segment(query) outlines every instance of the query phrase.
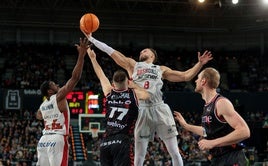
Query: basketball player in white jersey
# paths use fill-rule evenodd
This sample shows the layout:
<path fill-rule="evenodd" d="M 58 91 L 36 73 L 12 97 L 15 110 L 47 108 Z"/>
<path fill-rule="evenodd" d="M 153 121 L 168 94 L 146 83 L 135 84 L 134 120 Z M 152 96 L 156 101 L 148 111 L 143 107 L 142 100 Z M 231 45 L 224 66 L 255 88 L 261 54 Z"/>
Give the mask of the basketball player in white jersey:
<path fill-rule="evenodd" d="M 163 83 L 162 78 L 172 82 L 178 82 L 189 81 L 194 78 L 204 65 L 213 58 L 211 52 L 205 51 L 202 56 L 198 51 L 198 62 L 191 68 L 186 71 L 175 71 L 166 66 L 161 66 L 153 64 L 157 58 L 156 50 L 150 48 L 146 48 L 140 52 L 139 62 L 137 62 L 133 59 L 127 57 L 118 51 L 92 37 L 91 34 L 87 35 L 85 34 L 88 38 L 90 42 L 94 44 L 98 48 L 112 57 L 117 64 L 126 70 L 136 84 L 147 89 L 151 96 L 150 100 L 140 101 L 139 109 L 140 110 L 135 129 L 135 166 L 142 166 L 146 154 L 149 141 L 153 139 L 155 131 L 163 141 L 172 159 L 173 166 L 183 166 L 183 161 L 179 152 L 177 138 L 178 133 L 172 113 L 168 105 L 163 102 L 162 97 L 162 90 Z"/>
<path fill-rule="evenodd" d="M 40 106 L 35 117 L 40 120 L 44 120 L 44 125 L 43 134 L 38 143 L 37 148 L 38 157 L 37 166 L 68 166 L 68 139 L 70 118 L 70 114 L 68 104 L 66 99 L 66 95 L 74 89 L 81 77 L 82 72 L 84 63 L 84 56 L 86 55 L 88 47 L 88 41 L 85 37 L 85 39 L 80 39 L 80 45 L 76 45 L 79 55 L 71 77 L 64 86 L 60 88 L 59 86 L 52 81 L 47 81 L 43 82 L 40 88 L 41 92 L 46 98 Z"/>

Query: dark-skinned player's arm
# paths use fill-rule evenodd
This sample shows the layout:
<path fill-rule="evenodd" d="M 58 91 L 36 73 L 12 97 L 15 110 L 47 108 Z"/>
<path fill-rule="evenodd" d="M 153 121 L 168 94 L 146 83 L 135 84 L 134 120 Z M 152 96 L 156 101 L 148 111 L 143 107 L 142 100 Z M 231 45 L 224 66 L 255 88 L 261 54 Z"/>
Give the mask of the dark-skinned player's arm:
<path fill-rule="evenodd" d="M 64 86 L 60 88 L 57 94 L 57 102 L 61 101 L 65 99 L 67 94 L 73 90 L 79 81 L 81 77 L 84 64 L 84 58 L 87 53 L 87 49 L 89 48 L 89 43 L 87 39 L 86 38 L 82 39 L 80 37 L 80 42 L 79 46 L 78 44 L 75 45 L 78 51 L 78 56 L 76 64 L 72 72 L 72 76 L 71 77 Z"/>

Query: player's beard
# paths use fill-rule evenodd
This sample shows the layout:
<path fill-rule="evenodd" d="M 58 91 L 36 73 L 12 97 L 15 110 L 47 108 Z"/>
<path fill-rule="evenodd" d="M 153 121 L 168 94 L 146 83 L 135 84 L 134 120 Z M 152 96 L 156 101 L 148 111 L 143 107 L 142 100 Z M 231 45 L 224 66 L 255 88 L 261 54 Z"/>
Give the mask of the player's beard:
<path fill-rule="evenodd" d="M 139 61 L 142 62 L 146 61 L 148 58 L 147 56 L 143 56 L 139 58 Z"/>

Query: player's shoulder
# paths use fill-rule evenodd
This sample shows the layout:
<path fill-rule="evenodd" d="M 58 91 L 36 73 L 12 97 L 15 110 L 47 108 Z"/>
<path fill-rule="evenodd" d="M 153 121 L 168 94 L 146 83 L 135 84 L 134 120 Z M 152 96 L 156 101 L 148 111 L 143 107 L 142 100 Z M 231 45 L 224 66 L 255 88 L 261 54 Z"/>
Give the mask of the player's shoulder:
<path fill-rule="evenodd" d="M 168 70 L 171 70 L 169 67 L 162 65 L 160 66 L 159 66 L 163 73 L 164 72 Z"/>

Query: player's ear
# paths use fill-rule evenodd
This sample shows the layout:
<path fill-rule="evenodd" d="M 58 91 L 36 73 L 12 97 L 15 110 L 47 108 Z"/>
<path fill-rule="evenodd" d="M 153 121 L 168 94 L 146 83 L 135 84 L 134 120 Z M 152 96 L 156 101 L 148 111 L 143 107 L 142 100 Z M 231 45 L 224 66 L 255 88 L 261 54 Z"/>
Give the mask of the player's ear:
<path fill-rule="evenodd" d="M 205 85 L 206 83 L 206 79 L 204 77 L 201 81 L 201 85 Z"/>

